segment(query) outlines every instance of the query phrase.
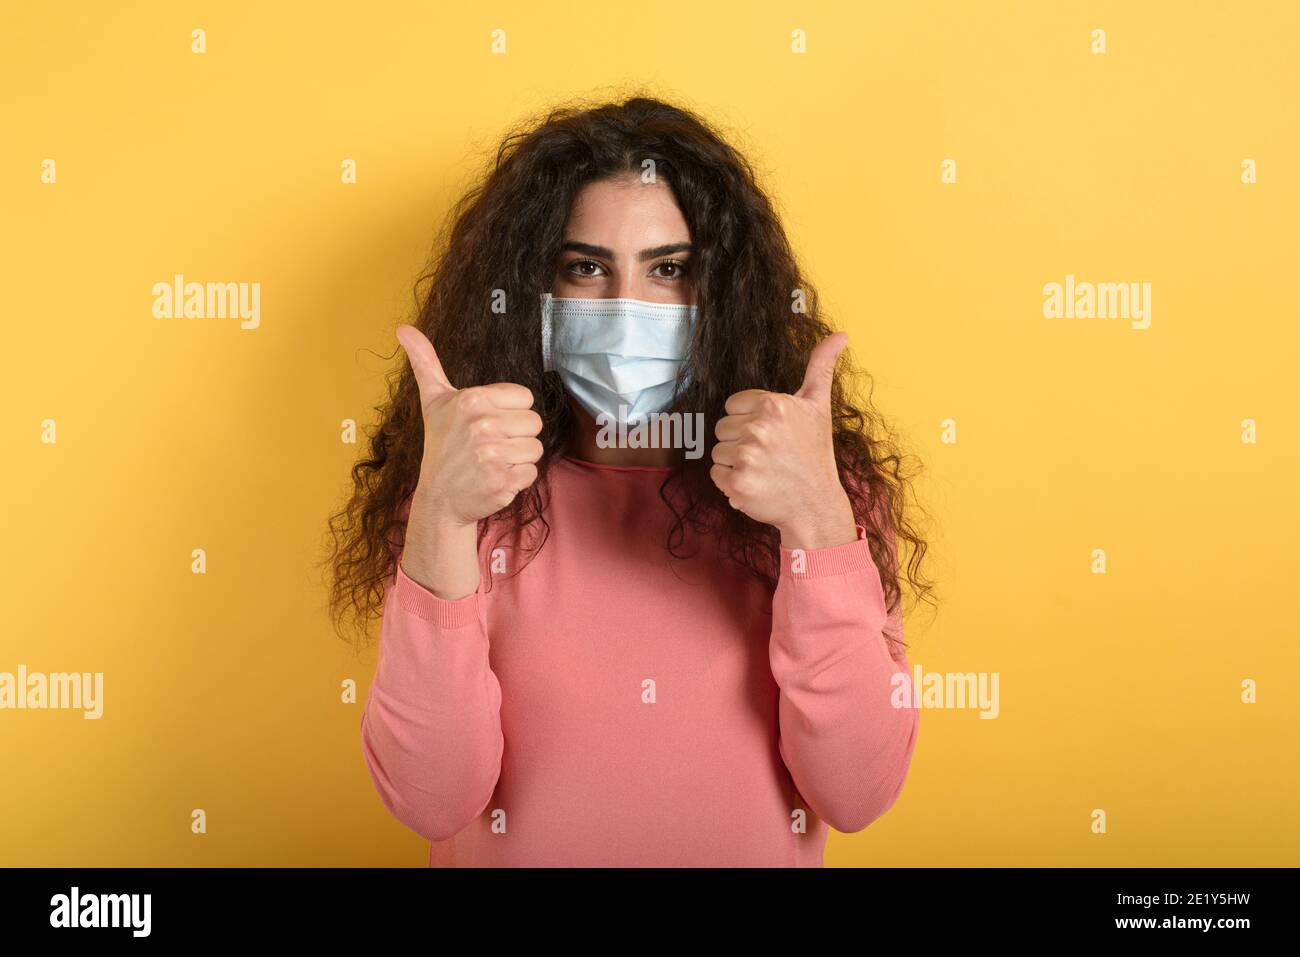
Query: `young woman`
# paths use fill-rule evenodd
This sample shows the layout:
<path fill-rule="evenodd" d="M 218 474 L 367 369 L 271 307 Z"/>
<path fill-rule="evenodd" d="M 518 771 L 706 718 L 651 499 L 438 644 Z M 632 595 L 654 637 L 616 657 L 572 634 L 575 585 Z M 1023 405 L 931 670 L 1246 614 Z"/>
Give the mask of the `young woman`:
<path fill-rule="evenodd" d="M 905 518 L 899 455 L 872 434 L 878 419 L 854 404 L 835 366 L 847 339 L 826 326 L 774 212 L 744 159 L 695 114 L 643 96 L 590 109 L 563 108 L 507 137 L 485 179 L 454 208 L 416 324 L 397 329 L 406 356 L 346 508 L 330 522 L 335 534 L 333 611 L 381 618 L 379 658 L 360 726 L 363 756 L 382 802 L 398 820 L 431 841 L 430 866 L 820 866 L 828 828 L 857 832 L 889 810 L 903 787 L 919 728 L 902 636 L 898 538 L 914 545 L 914 568 L 926 549 Z M 635 438 L 647 421 L 672 424 L 668 443 Z"/>

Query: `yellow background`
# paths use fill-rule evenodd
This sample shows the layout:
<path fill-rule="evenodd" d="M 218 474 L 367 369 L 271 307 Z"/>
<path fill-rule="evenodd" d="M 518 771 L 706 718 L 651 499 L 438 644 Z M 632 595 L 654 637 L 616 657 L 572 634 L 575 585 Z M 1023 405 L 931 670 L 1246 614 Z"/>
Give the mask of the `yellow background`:
<path fill-rule="evenodd" d="M 506 126 L 560 98 L 645 85 L 713 117 L 754 158 L 832 315 L 877 383 L 874 398 L 922 458 L 942 613 L 908 618 L 912 660 L 928 671 L 999 672 L 1002 716 L 982 721 L 975 711 L 925 711 L 910 777 L 896 808 L 861 834 L 830 836 L 828 865 L 1297 865 L 1297 851 L 1297 411 L 1300 15 L 1294 3 L 745 4 L 156 3 L 8 5 L 0 58 L 4 310 L 5 610 L 0 671 L 105 671 L 105 717 L 93 722 L 72 711 L 0 711 L 2 865 L 424 865 L 428 844 L 388 816 L 366 775 L 358 724 L 375 657 L 358 658 L 329 630 L 319 572 L 325 517 L 343 495 L 358 447 L 339 441 L 343 418 L 368 425 L 436 225 Z M 1152 283 L 1152 326 L 1044 319 L 1041 287 L 1070 273 L 1082 280 Z M 181 272 L 190 280 L 261 282 L 262 324 L 152 318 L 152 284 Z M 190 809 L 207 809 L 208 834 L 190 833 Z M 1106 548 L 1109 573 L 1090 573 L 1091 549 Z M 1240 703 L 1242 679 L 1258 680 L 1258 704 Z M 342 159 L 357 160 L 359 183 L 340 184 Z M 190 573 L 194 547 L 207 549 L 208 574 Z M 359 682 L 358 704 L 339 703 L 345 678 Z M 1091 809 L 1106 809 L 1108 834 L 1090 832 Z M 1258 161 L 1258 184 L 1242 185 L 1242 159 Z M 57 420 L 58 444 L 39 442 L 43 419 Z M 1244 418 L 1258 421 L 1258 445 L 1239 440 Z M 940 183 L 942 159 L 957 160 L 958 183 Z M 1106 29 L 1108 53 L 1090 53 L 1092 29 Z M 190 52 L 193 28 L 207 30 L 207 54 Z M 490 53 L 492 29 L 506 30 L 507 54 Z M 807 54 L 790 52 L 792 29 L 807 31 Z M 39 182 L 46 158 L 57 160 L 57 185 Z M 956 420 L 958 443 L 940 442 L 942 420 Z"/>

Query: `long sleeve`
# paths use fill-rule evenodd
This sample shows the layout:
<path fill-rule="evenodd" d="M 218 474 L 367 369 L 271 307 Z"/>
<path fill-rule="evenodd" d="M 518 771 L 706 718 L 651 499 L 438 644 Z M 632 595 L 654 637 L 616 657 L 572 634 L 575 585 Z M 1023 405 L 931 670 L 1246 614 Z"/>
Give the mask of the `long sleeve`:
<path fill-rule="evenodd" d="M 372 779 L 385 806 L 400 822 L 433 842 L 447 839 L 467 826 L 486 808 L 498 781 L 504 744 L 500 718 L 501 688 L 490 666 L 482 589 L 455 601 L 442 599 L 407 576 L 399 561 L 385 596 L 378 662 L 361 720 L 362 751 Z"/>
<path fill-rule="evenodd" d="M 857 832 L 890 809 L 902 790 L 916 742 L 920 711 L 912 707 L 895 707 L 894 702 L 913 703 L 908 661 L 892 659 L 884 633 L 902 636 L 901 618 L 887 613 L 880 576 L 860 525 L 857 542 L 801 552 L 781 548 L 781 571 L 773 598 L 773 628 L 769 649 L 770 668 L 779 687 L 779 751 L 809 809 L 839 832 Z"/>

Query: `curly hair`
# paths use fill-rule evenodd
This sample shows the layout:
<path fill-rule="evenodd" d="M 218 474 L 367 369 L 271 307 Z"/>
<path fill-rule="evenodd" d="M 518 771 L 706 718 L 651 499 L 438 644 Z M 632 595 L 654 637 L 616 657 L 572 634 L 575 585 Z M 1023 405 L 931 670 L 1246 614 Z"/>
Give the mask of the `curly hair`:
<path fill-rule="evenodd" d="M 571 205 L 584 184 L 643 172 L 648 164 L 670 188 L 690 230 L 698 318 L 679 397 L 683 408 L 704 412 L 708 443 L 728 397 L 747 388 L 789 393 L 799 390 L 812 347 L 833 331 L 822 316 L 816 291 L 800 269 L 776 212 L 747 160 L 698 114 L 654 97 L 639 95 L 591 106 L 566 104 L 509 131 L 477 183 L 453 207 L 435 245 L 430 266 L 416 283 L 417 326 L 434 345 L 449 380 L 458 388 L 503 381 L 527 386 L 544 424 L 537 482 L 479 527 L 479 545 L 492 526 L 517 534 L 532 529 L 529 556 L 543 546 L 549 530 L 544 513 L 547 471 L 554 456 L 564 454 L 574 421 L 559 378 L 541 367 L 539 294 L 550 290 Z M 378 618 L 405 532 L 404 509 L 419 477 L 424 437 L 421 398 L 408 362 L 388 374 L 388 393 L 366 455 L 353 465 L 350 499 L 329 521 L 333 580 L 329 607 L 339 635 L 349 616 L 363 644 L 372 619 Z M 927 546 L 912 522 L 905 501 L 910 479 L 895 437 L 866 398 L 850 395 L 849 351 L 844 350 L 831 387 L 834 443 L 841 477 L 858 523 L 864 526 L 891 614 L 899 612 L 903 576 L 920 599 L 933 589 L 918 573 Z M 675 517 L 664 547 L 678 556 L 689 529 L 718 536 L 720 552 L 774 588 L 779 568 L 779 532 L 731 507 L 709 476 L 711 458 L 681 459 L 664 479 L 659 496 Z M 898 543 L 911 550 L 906 572 L 900 569 Z M 899 636 L 887 635 L 896 658 L 906 645 Z"/>

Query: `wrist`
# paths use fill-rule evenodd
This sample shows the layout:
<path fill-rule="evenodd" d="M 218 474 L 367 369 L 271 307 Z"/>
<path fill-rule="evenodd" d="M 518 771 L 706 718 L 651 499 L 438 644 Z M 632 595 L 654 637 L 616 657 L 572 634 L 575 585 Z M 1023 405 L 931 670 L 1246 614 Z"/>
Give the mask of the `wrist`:
<path fill-rule="evenodd" d="M 411 511 L 408 516 L 404 546 L 399 561 L 407 577 L 439 598 L 454 601 L 472 594 L 478 586 L 480 574 L 477 560 L 477 522 L 465 524 L 436 506 L 436 499 L 424 498 L 417 492 L 412 499 Z"/>
<path fill-rule="evenodd" d="M 857 524 L 848 496 L 841 490 L 838 497 L 829 497 L 820 507 L 807 509 L 779 527 L 782 548 L 808 550 L 834 547 L 858 541 Z"/>
<path fill-rule="evenodd" d="M 440 532 L 453 534 L 477 527 L 477 521 L 465 521 L 459 518 L 445 506 L 445 497 L 422 490 L 424 486 L 418 485 L 413 494 L 408 522 L 413 519 L 419 522 L 423 527 Z"/>

